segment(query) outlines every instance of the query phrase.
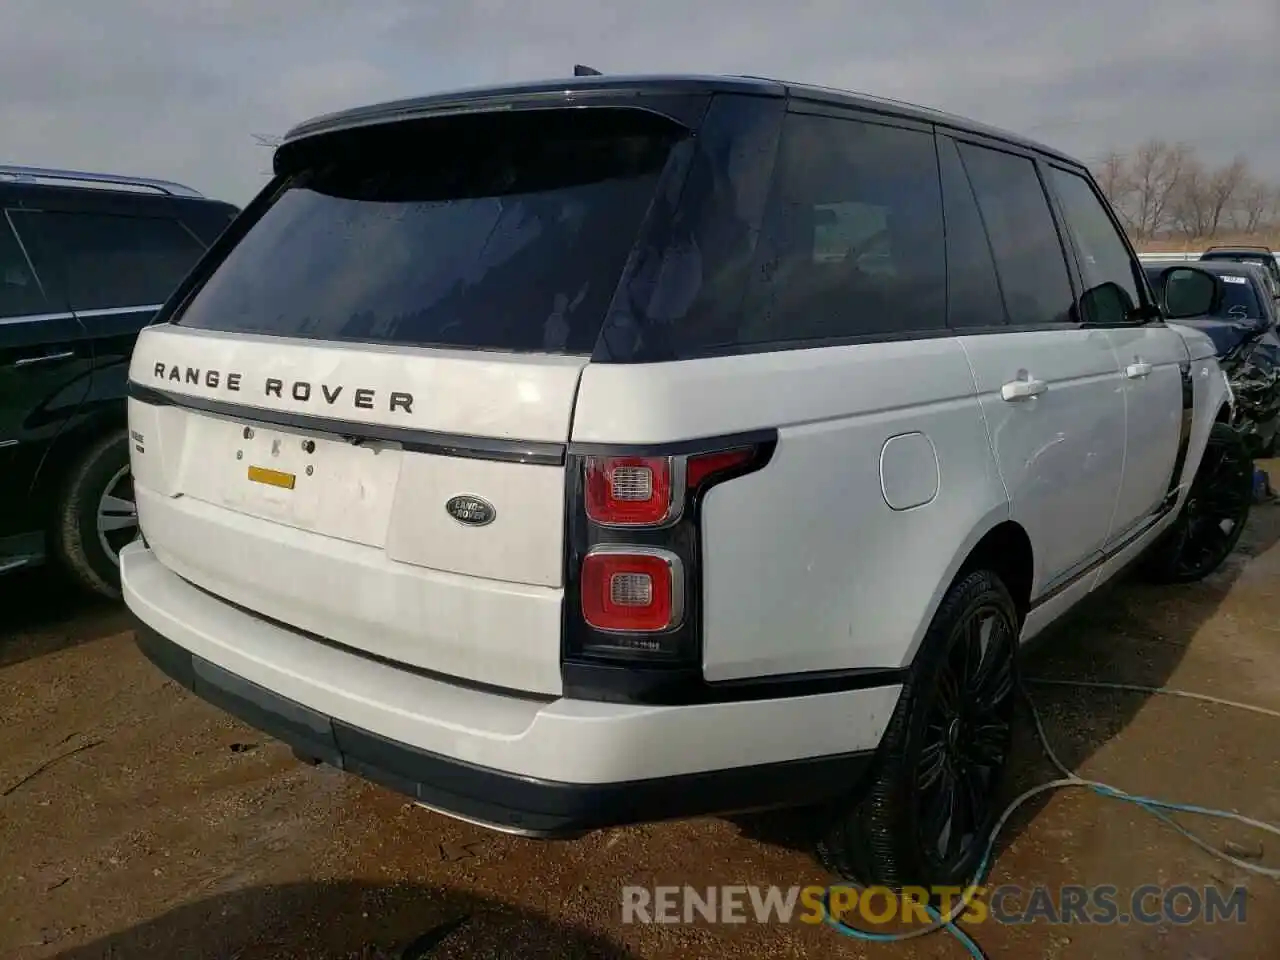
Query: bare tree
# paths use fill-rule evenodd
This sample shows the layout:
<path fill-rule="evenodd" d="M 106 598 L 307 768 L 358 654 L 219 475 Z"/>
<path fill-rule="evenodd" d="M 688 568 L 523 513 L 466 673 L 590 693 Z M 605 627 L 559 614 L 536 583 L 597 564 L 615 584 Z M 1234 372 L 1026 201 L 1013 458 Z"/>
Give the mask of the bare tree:
<path fill-rule="evenodd" d="M 1208 186 L 1214 174 L 1208 171 L 1198 159 L 1189 156 L 1183 163 L 1176 186 L 1172 194 L 1170 209 L 1171 225 L 1189 241 L 1208 235 L 1210 217 L 1208 199 Z"/>
<path fill-rule="evenodd" d="M 1246 159 L 1237 155 L 1228 166 L 1217 169 L 1210 178 L 1207 187 L 1206 203 L 1208 210 L 1208 237 L 1216 237 L 1220 228 L 1224 223 L 1226 215 L 1232 211 L 1233 203 L 1245 182 L 1251 177 Z"/>
<path fill-rule="evenodd" d="M 1113 150 L 1104 156 L 1094 169 L 1094 175 L 1106 199 L 1117 215 L 1127 232 L 1134 234 L 1136 225 L 1132 207 L 1132 201 L 1134 193 L 1134 184 L 1128 156 Z"/>
<path fill-rule="evenodd" d="M 1167 226 L 1171 212 L 1171 203 L 1185 165 L 1192 154 L 1189 148 L 1182 144 L 1171 144 L 1159 139 L 1150 139 L 1137 148 L 1130 163 L 1131 178 L 1133 184 L 1132 213 L 1131 218 L 1136 239 L 1149 240 Z"/>
<path fill-rule="evenodd" d="M 1252 235 L 1271 225 L 1268 221 L 1271 217 L 1273 205 L 1280 206 L 1280 188 L 1276 188 L 1256 177 L 1249 177 L 1240 186 L 1235 207 L 1235 224 L 1242 232 Z"/>
<path fill-rule="evenodd" d="M 1258 238 L 1280 230 L 1280 183 L 1254 175 L 1246 158 L 1240 155 L 1224 166 L 1203 164 L 1189 145 L 1152 138 L 1127 153 L 1112 150 L 1095 165 L 1094 174 L 1101 190 L 1136 243 L 1177 234 L 1187 241 L 1214 241 L 1221 233 L 1234 232 Z"/>
<path fill-rule="evenodd" d="M 1270 191 L 1270 198 L 1267 206 L 1267 210 L 1263 222 L 1264 225 L 1273 229 L 1280 228 L 1280 185 L 1273 185 Z"/>
<path fill-rule="evenodd" d="M 1123 205 L 1132 187 L 1126 156 L 1116 151 L 1111 151 L 1104 157 L 1095 170 L 1095 176 L 1104 195 L 1110 204 L 1118 209 Z"/>

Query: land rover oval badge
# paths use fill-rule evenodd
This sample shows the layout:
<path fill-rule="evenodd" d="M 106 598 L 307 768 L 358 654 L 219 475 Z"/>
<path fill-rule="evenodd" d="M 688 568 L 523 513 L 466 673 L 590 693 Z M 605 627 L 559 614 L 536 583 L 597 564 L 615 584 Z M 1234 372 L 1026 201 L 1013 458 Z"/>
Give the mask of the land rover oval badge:
<path fill-rule="evenodd" d="M 483 526 L 489 524 L 495 519 L 496 511 L 491 503 L 477 496 L 464 494 L 453 497 L 446 502 L 445 509 L 459 523 L 472 526 Z"/>

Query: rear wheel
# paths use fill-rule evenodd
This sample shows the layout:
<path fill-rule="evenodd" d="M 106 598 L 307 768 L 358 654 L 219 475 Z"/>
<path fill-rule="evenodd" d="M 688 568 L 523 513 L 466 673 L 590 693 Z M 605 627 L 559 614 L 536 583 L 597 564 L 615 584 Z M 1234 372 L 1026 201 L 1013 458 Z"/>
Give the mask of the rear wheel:
<path fill-rule="evenodd" d="M 59 508 L 54 534 L 55 547 L 65 569 L 83 586 L 95 593 L 112 599 L 120 596 L 118 552 L 136 537 L 138 526 L 130 467 L 127 431 L 117 430 L 99 439 L 72 469 Z"/>
<path fill-rule="evenodd" d="M 818 858 L 836 875 L 865 884 L 900 888 L 906 885 L 963 885 L 973 878 L 998 815 L 998 790 L 1011 749 L 1019 618 L 1009 590 L 995 573 L 977 569 L 952 585 L 934 618 L 883 738 L 868 787 L 818 844 Z"/>
<path fill-rule="evenodd" d="M 1152 546 L 1145 567 L 1150 578 L 1167 583 L 1187 583 L 1201 580 L 1219 568 L 1239 541 L 1249 514 L 1253 495 L 1253 463 L 1243 439 L 1230 425 L 1218 423 L 1213 426 L 1200 464 L 1181 512 L 1171 528 Z"/>

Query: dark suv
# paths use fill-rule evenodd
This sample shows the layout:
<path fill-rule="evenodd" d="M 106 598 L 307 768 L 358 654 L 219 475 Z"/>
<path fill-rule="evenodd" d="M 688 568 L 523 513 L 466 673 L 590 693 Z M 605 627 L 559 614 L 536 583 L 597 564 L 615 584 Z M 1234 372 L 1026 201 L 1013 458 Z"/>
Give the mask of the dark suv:
<path fill-rule="evenodd" d="M 1180 319 L 1176 322 L 1202 331 L 1213 341 L 1220 363 L 1231 384 L 1236 401 L 1232 421 L 1253 457 L 1274 457 L 1280 444 L 1280 336 L 1277 332 L 1277 308 L 1270 294 L 1269 277 L 1264 267 L 1255 262 L 1212 258 L 1172 268 L 1167 264 L 1149 264 L 1143 267 L 1151 284 L 1163 303 L 1178 299 L 1194 272 L 1208 273 L 1215 278 L 1216 293 L 1209 310 L 1203 316 Z"/>
<path fill-rule="evenodd" d="M 118 596 L 117 553 L 136 533 L 126 423 L 127 365 L 136 336 L 238 211 L 182 185 L 155 180 L 25 167 L 0 167 L 0 573 L 36 564 L 52 555 L 85 586 L 106 596 Z"/>
<path fill-rule="evenodd" d="M 1200 257 L 1200 261 L 1219 261 L 1255 263 L 1261 266 L 1267 272 L 1273 285 L 1272 290 L 1274 295 L 1275 291 L 1280 290 L 1280 264 L 1275 253 L 1267 246 L 1213 246 L 1204 251 Z"/>

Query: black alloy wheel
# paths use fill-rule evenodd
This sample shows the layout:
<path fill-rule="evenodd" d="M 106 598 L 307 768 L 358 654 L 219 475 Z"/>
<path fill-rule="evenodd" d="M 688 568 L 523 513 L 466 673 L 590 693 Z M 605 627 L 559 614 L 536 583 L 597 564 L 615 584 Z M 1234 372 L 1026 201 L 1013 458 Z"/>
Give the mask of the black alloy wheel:
<path fill-rule="evenodd" d="M 1213 426 L 1200 464 L 1179 517 L 1167 533 L 1153 546 L 1148 570 L 1159 581 L 1170 583 L 1191 583 L 1207 577 L 1220 567 L 1238 543 L 1248 518 L 1253 496 L 1253 463 L 1243 438 L 1230 425 L 1218 423 Z"/>

